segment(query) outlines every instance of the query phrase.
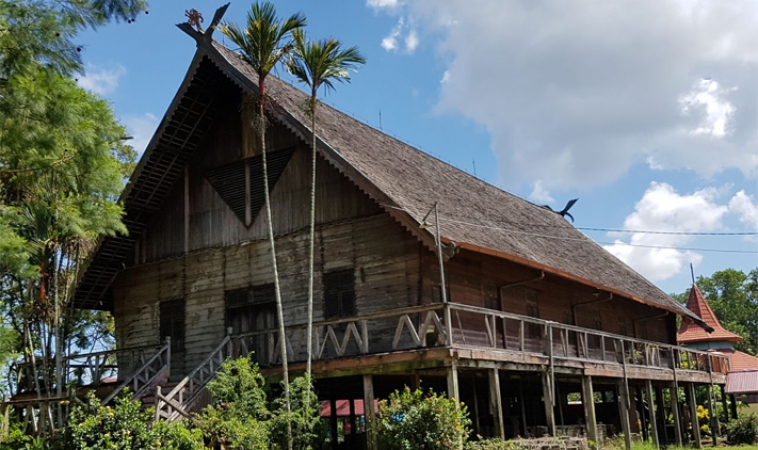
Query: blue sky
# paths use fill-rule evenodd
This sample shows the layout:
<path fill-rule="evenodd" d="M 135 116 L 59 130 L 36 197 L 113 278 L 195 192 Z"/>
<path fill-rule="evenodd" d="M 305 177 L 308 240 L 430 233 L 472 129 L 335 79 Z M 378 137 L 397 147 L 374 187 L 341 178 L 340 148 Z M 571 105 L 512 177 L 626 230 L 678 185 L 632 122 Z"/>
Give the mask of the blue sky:
<path fill-rule="evenodd" d="M 577 227 L 628 230 L 623 232 L 585 231 L 589 235 L 668 292 L 680 292 L 690 285 L 689 263 L 694 263 L 696 274 L 706 275 L 729 266 L 746 271 L 758 267 L 758 237 L 754 236 L 700 236 L 636 233 L 632 230 L 698 233 L 758 233 L 758 45 L 758 4 L 750 1 L 639 0 L 634 2 L 493 0 L 321 0 L 317 2 L 277 1 L 280 16 L 301 10 L 308 16 L 308 34 L 313 37 L 333 36 L 364 51 L 368 64 L 323 100 L 348 113 L 485 180 L 539 204 L 561 208 L 571 198 L 580 198 L 572 210 Z M 184 9 L 196 7 L 209 21 L 221 1 L 152 0 L 148 14 L 140 15 L 134 23 L 113 25 L 80 35 L 87 70 L 79 84 L 108 98 L 134 138 L 133 145 L 142 151 L 177 90 L 194 52 L 194 42 L 173 25 L 185 20 Z M 224 19 L 242 24 L 250 2 L 234 1 Z M 751 253 L 710 252 L 686 249 L 717 249 Z"/>

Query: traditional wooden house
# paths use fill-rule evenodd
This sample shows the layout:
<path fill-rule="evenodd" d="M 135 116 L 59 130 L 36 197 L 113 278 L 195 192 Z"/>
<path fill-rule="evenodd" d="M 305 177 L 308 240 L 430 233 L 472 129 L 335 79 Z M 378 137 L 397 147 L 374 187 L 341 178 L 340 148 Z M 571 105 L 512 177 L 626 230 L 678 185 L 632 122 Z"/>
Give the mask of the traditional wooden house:
<path fill-rule="evenodd" d="M 663 390 L 685 388 L 693 408 L 693 386 L 725 383 L 723 357 L 676 346 L 676 316 L 708 328 L 703 321 L 566 222 L 560 215 L 508 193 L 327 106 L 319 109 L 317 149 L 310 148 L 311 131 L 303 107 L 307 96 L 297 88 L 271 76 L 268 143 L 273 220 L 285 312 L 286 340 L 278 335 L 263 204 L 261 155 L 240 102 L 257 89 L 255 73 L 232 51 L 187 26 L 180 26 L 197 41 L 197 50 L 185 78 L 122 196 L 129 234 L 103 238 L 80 278 L 73 301 L 77 308 L 112 310 L 116 323 L 119 388 L 129 385 L 137 396 L 156 396 L 157 416 L 173 419 L 205 403 L 204 386 L 227 355 L 250 354 L 272 378 L 280 372 L 279 345 L 287 345 L 290 372 L 304 372 L 308 269 L 308 207 L 311 151 L 318 153 L 314 373 L 320 398 L 330 404 L 334 448 L 362 448 L 367 444 L 357 411 L 404 385 L 431 387 L 467 402 L 477 433 L 504 437 L 585 432 L 595 440 L 603 433 L 642 433 L 658 442 L 685 440 L 684 403 L 664 401 Z M 340 418 L 335 411 L 347 408 L 350 417 Z M 375 409 L 365 408 L 369 421 Z"/>

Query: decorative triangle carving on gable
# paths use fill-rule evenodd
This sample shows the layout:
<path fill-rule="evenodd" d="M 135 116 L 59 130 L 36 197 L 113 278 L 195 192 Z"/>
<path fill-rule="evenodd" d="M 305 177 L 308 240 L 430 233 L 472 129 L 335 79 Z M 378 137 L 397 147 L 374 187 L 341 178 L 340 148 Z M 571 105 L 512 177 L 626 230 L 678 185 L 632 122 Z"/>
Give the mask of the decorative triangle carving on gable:
<path fill-rule="evenodd" d="M 211 185 L 245 226 L 250 227 L 265 203 L 264 189 L 262 155 L 252 157 L 243 159 L 228 165 L 207 171 L 205 175 Z M 269 191 L 271 193 L 294 153 L 294 148 L 267 153 Z"/>

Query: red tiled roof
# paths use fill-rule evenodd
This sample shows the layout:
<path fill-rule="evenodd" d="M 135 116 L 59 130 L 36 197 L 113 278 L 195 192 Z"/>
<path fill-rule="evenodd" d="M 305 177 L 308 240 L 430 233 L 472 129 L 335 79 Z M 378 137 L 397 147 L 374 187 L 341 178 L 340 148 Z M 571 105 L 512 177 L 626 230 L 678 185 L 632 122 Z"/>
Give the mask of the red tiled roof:
<path fill-rule="evenodd" d="M 725 392 L 729 394 L 750 393 L 758 392 L 758 369 L 749 370 L 731 371 L 727 374 L 727 381 L 726 383 Z"/>
<path fill-rule="evenodd" d="M 753 356 L 733 349 L 719 349 L 718 352 L 728 356 L 730 373 L 733 371 L 750 370 L 758 370 L 758 357 Z"/>
<path fill-rule="evenodd" d="M 687 305 L 687 308 L 703 319 L 704 323 L 713 328 L 714 332 L 708 333 L 699 325 L 689 320 L 683 320 L 677 336 L 677 342 L 682 343 L 707 342 L 717 341 L 738 342 L 743 341 L 742 337 L 725 329 L 721 324 L 711 308 L 696 285 L 693 284 Z"/>

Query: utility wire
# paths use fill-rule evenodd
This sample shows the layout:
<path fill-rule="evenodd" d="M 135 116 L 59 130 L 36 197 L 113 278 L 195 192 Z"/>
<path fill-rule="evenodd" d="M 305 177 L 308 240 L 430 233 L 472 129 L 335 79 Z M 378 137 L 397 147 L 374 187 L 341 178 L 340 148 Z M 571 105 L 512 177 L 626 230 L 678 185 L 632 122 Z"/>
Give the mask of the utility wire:
<path fill-rule="evenodd" d="M 634 247 L 665 249 L 671 249 L 687 251 L 744 254 L 758 254 L 758 251 L 708 248 L 683 247 L 659 245 L 633 244 L 620 241 L 616 242 L 598 241 L 594 241 L 588 237 L 584 238 L 576 238 L 535 233 L 499 227 L 454 220 L 440 215 L 440 222 L 451 223 L 495 230 L 510 234 L 575 242 L 582 242 L 586 243 L 591 242 L 603 245 L 622 245 Z M 596 228 L 592 230 L 610 230 L 629 233 L 633 233 L 636 231 L 626 230 L 619 230 Z M 408 212 L 405 208 L 396 207 L 385 204 L 385 207 Z M 564 229 L 582 229 L 570 226 L 557 226 L 556 224 L 555 228 Z M 758 235 L 758 233 L 747 233 L 743 234 L 735 234 L 732 236 L 749 236 Z M 675 234 L 680 232 L 661 232 L 657 234 Z M 697 234 L 686 234 L 689 232 L 681 232 L 681 235 L 699 235 Z M 646 231 L 639 231 L 639 233 L 646 233 Z M 656 234 L 654 231 L 650 234 Z"/>

